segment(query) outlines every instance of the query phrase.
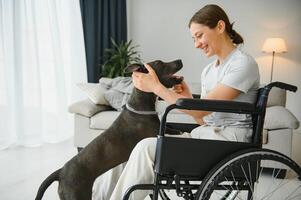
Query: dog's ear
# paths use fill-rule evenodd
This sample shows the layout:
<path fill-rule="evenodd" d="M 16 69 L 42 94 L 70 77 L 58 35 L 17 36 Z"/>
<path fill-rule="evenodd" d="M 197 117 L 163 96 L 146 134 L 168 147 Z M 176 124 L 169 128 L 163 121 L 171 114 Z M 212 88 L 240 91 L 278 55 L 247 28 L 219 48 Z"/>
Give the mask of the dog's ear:
<path fill-rule="evenodd" d="M 125 68 L 124 72 L 126 73 L 130 73 L 134 72 L 138 71 L 136 72 L 148 73 L 148 71 L 143 64 L 137 63 L 129 65 L 127 68 Z"/>

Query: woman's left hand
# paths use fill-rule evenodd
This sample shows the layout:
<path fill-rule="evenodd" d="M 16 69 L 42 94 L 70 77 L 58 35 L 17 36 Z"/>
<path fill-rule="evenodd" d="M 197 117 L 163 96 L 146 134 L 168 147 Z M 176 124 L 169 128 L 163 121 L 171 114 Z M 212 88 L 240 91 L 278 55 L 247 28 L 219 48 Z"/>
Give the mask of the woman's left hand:
<path fill-rule="evenodd" d="M 175 93 L 179 94 L 188 98 L 193 98 L 192 95 L 192 94 L 188 86 L 184 80 L 179 84 L 175 85 L 174 84 L 173 88 L 172 88 Z"/>
<path fill-rule="evenodd" d="M 132 75 L 133 81 L 134 86 L 138 89 L 145 92 L 150 92 L 155 93 L 156 89 L 160 87 L 161 85 L 160 81 L 159 81 L 158 77 L 155 72 L 150 65 L 146 64 L 145 63 L 145 67 L 146 67 L 148 71 L 147 75 L 146 73 L 135 72 L 134 71 Z"/>

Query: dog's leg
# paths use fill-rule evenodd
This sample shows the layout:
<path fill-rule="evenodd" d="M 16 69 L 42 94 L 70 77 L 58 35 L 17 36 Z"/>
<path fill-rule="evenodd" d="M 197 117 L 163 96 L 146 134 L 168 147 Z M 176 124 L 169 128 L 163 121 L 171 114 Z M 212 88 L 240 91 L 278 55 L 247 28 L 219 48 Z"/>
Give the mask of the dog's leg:
<path fill-rule="evenodd" d="M 93 183 L 98 176 L 110 169 L 127 160 L 131 151 L 139 140 L 136 135 L 132 136 L 133 131 L 124 128 L 122 129 L 118 119 L 114 125 L 109 128 L 91 142 L 80 152 L 76 156 L 66 163 L 62 169 L 59 187 L 59 192 L 61 199 L 68 200 L 86 200 L 91 199 Z"/>

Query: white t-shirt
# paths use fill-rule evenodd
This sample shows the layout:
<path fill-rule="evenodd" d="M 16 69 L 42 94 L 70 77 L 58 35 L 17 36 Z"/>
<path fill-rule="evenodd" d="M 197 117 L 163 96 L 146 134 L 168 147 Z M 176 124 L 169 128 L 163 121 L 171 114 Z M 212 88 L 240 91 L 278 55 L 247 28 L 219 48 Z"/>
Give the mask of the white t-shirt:
<path fill-rule="evenodd" d="M 244 52 L 238 48 L 235 48 L 228 56 L 221 65 L 216 65 L 218 61 L 215 61 L 206 66 L 202 73 L 201 79 L 202 87 L 202 91 L 201 98 L 206 97 L 209 92 L 219 83 L 223 84 L 230 87 L 241 91 L 240 95 L 233 101 L 237 101 L 255 103 L 257 96 L 257 91 L 259 87 L 260 78 L 258 66 L 254 58 Z M 224 113 L 218 112 L 214 112 L 202 118 L 207 125 L 214 126 L 219 126 L 242 127 L 248 128 L 252 127 L 252 123 L 251 116 L 247 114 Z"/>

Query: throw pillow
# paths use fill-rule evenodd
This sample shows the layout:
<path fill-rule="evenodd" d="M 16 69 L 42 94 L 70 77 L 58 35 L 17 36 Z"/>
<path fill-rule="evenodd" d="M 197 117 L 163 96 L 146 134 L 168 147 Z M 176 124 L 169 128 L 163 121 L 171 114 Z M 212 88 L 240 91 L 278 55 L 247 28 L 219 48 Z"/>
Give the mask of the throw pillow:
<path fill-rule="evenodd" d="M 82 91 L 86 93 L 87 96 L 94 104 L 109 105 L 108 101 L 105 99 L 105 95 L 106 90 L 101 84 L 97 83 L 78 83 L 77 85 Z"/>
<path fill-rule="evenodd" d="M 130 94 L 120 92 L 120 91 L 112 89 L 109 89 L 105 94 L 105 98 L 113 108 L 119 111 L 121 111 L 123 106 L 126 104 L 130 96 Z"/>
<path fill-rule="evenodd" d="M 90 117 L 97 113 L 103 111 L 109 110 L 113 109 L 109 106 L 103 105 L 97 105 L 93 103 L 90 99 L 87 99 L 80 101 L 72 104 L 72 105 L 69 106 L 69 112 L 72 113 L 80 114 L 87 117 Z"/>

